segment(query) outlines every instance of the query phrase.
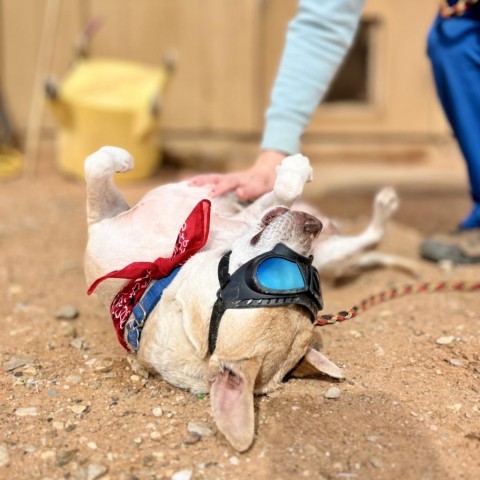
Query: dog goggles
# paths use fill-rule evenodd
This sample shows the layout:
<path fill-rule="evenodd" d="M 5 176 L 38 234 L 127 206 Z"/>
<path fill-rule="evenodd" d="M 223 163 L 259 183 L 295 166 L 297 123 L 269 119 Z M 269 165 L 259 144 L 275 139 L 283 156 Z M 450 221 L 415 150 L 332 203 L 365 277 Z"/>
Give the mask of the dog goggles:
<path fill-rule="evenodd" d="M 299 305 L 307 309 L 310 313 L 312 322 L 316 319 L 317 314 L 323 307 L 318 271 L 312 265 L 313 256 L 304 257 L 280 242 L 270 251 L 255 257 L 237 269 L 232 275 L 228 275 L 230 252 L 226 253 L 219 262 L 218 273 L 220 288 L 217 293 L 217 299 L 214 305 L 210 322 L 209 339 L 209 349 L 210 355 L 215 350 L 217 334 L 221 319 L 226 309 L 273 307 L 288 305 Z"/>

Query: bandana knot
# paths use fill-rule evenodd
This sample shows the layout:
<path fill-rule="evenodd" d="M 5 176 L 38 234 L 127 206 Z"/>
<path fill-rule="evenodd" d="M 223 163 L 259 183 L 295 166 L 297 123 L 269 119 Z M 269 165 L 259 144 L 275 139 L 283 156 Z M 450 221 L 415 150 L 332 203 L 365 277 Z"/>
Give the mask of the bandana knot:
<path fill-rule="evenodd" d="M 158 257 L 154 262 L 133 262 L 122 269 L 113 271 L 95 280 L 88 290 L 89 296 L 100 283 L 109 278 L 131 279 L 119 292 L 114 298 L 110 307 L 110 312 L 118 340 L 125 349 L 131 350 L 131 346 L 125 339 L 125 326 L 133 310 L 148 288 L 152 280 L 165 278 L 170 275 L 175 268 L 183 264 L 192 256 L 204 247 L 208 239 L 210 223 L 210 212 L 211 204 L 209 200 L 204 199 L 198 203 L 189 215 L 179 231 L 171 258 Z"/>

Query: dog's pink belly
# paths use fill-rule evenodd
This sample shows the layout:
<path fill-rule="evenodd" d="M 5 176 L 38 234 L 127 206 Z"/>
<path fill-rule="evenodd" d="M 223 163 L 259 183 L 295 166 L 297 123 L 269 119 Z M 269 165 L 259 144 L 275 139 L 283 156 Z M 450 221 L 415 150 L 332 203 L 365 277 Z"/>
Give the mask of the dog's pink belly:
<path fill-rule="evenodd" d="M 159 257 L 171 257 L 178 233 L 189 214 L 203 196 L 197 195 L 188 195 L 182 196 L 176 195 L 168 189 L 165 195 L 151 195 L 133 208 L 115 217 L 101 221 L 90 228 L 89 234 L 88 253 L 105 270 L 121 268 L 131 262 L 146 261 L 152 261 Z"/>

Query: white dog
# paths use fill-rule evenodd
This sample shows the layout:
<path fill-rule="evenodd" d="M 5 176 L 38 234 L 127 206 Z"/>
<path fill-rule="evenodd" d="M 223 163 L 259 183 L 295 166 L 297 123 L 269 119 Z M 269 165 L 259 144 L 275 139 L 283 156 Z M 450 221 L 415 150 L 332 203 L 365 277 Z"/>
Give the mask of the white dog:
<path fill-rule="evenodd" d="M 372 223 L 362 235 L 348 238 L 333 234 L 320 241 L 321 222 L 310 214 L 289 208 L 301 194 L 305 182 L 311 179 L 312 172 L 308 160 L 300 155 L 286 158 L 278 169 L 274 190 L 233 216 L 228 198 L 213 200 L 210 213 L 206 187 L 192 187 L 183 182 L 161 186 L 150 192 L 130 209 L 113 182 L 113 173 L 131 170 L 134 161 L 126 151 L 113 147 L 104 147 L 86 159 L 88 238 L 85 260 L 86 277 L 89 285 L 103 276 L 109 277 L 95 284 L 96 292 L 106 305 L 111 305 L 119 339 L 124 346 L 136 352 L 141 363 L 160 374 L 170 384 L 196 392 L 209 392 L 214 417 L 218 427 L 233 447 L 240 451 L 248 450 L 254 438 L 254 393 L 266 393 L 278 387 L 285 375 L 301 362 L 307 362 L 323 372 L 338 378 L 342 378 L 342 371 L 313 348 L 314 316 L 321 303 L 318 280 L 307 256 L 314 251 L 314 263 L 320 271 L 335 270 L 332 266 L 381 240 L 387 221 L 396 208 L 397 200 L 393 190 L 383 190 L 376 200 Z M 165 277 L 172 280 L 164 290 L 148 317 L 144 300 L 154 289 L 150 276 L 155 269 L 154 278 Z M 297 277 L 279 286 L 274 283 L 284 276 L 267 272 L 278 263 L 283 268 L 296 270 Z M 172 265 L 172 252 L 183 264 L 180 269 Z M 145 295 L 132 313 L 133 305 L 145 291 Z M 196 241 L 199 251 L 187 251 Z M 200 231 L 190 232 L 192 225 Z"/>

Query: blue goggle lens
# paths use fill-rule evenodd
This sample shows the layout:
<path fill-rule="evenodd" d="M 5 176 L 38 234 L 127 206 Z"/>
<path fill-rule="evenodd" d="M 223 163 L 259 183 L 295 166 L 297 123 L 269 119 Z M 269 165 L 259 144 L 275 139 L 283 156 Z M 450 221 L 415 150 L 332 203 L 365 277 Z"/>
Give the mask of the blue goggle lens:
<path fill-rule="evenodd" d="M 299 266 L 293 262 L 283 258 L 274 258 L 265 259 L 257 268 L 257 281 L 265 288 L 271 290 L 276 290 L 280 291 L 285 290 L 294 290 L 306 288 L 304 279 Z"/>

